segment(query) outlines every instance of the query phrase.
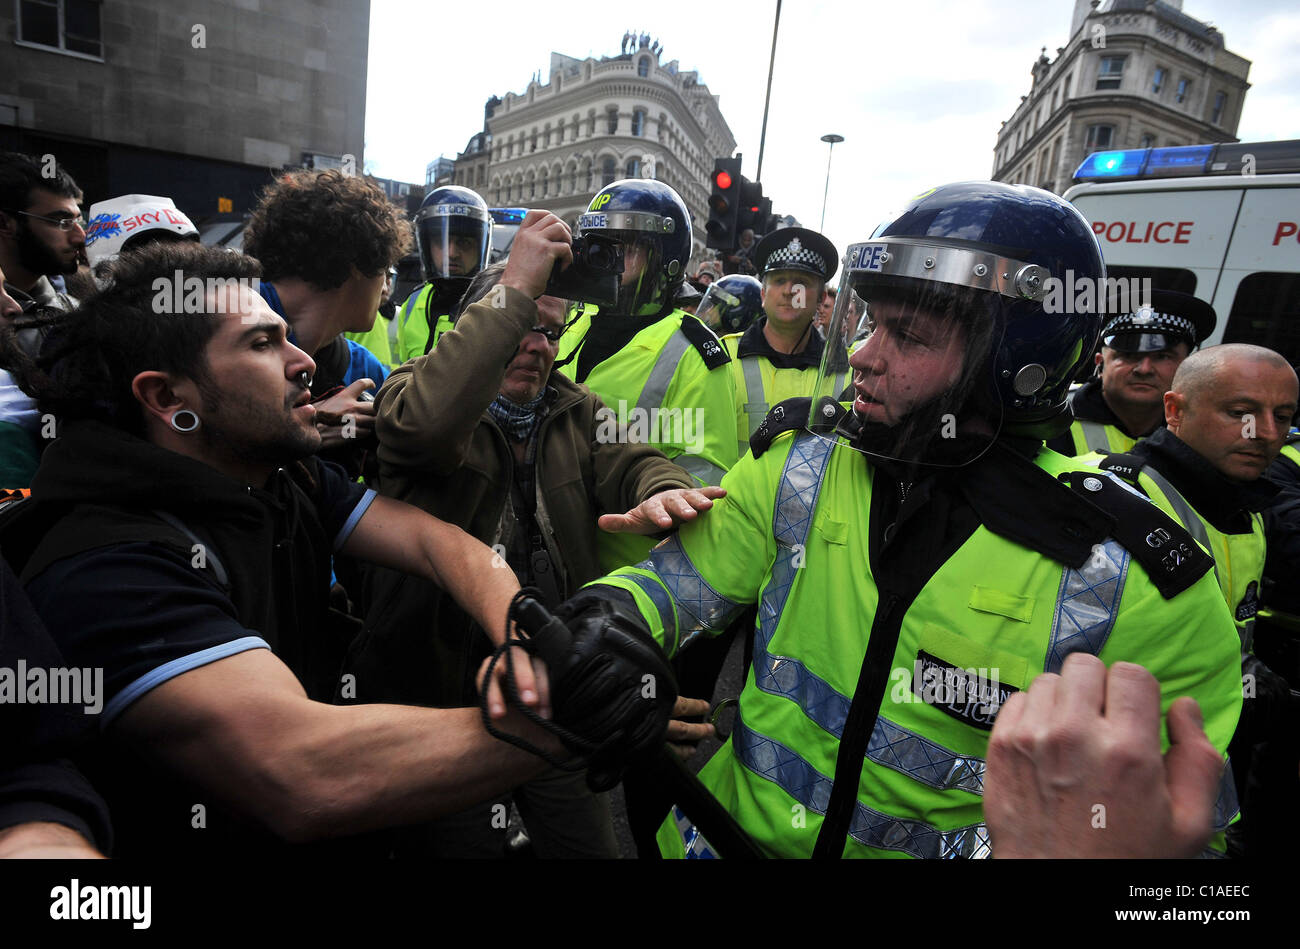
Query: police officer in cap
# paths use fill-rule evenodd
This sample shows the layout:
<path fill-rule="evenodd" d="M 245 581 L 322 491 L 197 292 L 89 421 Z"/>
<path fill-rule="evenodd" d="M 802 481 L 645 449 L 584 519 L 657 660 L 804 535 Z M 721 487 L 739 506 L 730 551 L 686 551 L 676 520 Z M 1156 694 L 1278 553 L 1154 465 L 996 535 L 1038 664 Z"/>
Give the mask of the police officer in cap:
<path fill-rule="evenodd" d="M 771 407 L 784 399 L 810 395 L 822 357 L 823 342 L 812 326 L 827 282 L 835 273 L 839 262 L 836 247 L 824 235 L 804 227 L 781 228 L 764 237 L 755 248 L 754 260 L 762 281 L 762 314 L 746 331 L 722 337 L 732 360 L 732 374 L 736 392 L 738 455 L 745 454 L 750 434 L 760 425 Z"/>
<path fill-rule="evenodd" d="M 1101 351 L 1096 356 L 1097 376 L 1072 392 L 1070 405 L 1076 420 L 1068 432 L 1048 442 L 1048 447 L 1070 457 L 1096 451 L 1123 452 L 1164 424 L 1163 399 L 1181 362 L 1214 331 L 1216 317 L 1212 306 L 1197 298 L 1177 291 L 1157 290 L 1152 293 L 1151 304 L 1112 319 L 1103 329 Z"/>

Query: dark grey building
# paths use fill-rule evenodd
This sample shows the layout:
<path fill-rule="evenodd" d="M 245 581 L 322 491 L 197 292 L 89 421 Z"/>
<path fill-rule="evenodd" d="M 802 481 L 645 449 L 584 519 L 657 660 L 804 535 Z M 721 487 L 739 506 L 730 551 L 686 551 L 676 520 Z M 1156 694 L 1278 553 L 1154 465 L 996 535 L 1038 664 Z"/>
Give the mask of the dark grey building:
<path fill-rule="evenodd" d="M 369 14 L 369 0 L 166 0 L 0 0 L 0 148 L 53 156 L 77 178 L 89 202 L 130 192 L 170 195 L 197 223 L 242 216 L 269 177 L 284 166 L 363 168 L 363 154 Z"/>

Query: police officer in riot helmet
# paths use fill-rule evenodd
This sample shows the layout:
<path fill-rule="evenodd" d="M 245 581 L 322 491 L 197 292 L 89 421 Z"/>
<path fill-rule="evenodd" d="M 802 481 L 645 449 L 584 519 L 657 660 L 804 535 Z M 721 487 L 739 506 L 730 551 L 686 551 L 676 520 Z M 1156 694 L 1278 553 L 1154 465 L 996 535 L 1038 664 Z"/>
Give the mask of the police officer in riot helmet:
<path fill-rule="evenodd" d="M 569 627 L 577 630 L 610 607 L 640 619 L 641 627 L 671 657 L 698 638 L 715 637 L 751 605 L 762 604 L 750 633 L 755 653 L 731 737 L 700 777 L 764 853 L 774 856 L 989 856 L 978 782 L 932 762 L 985 759 L 989 728 L 1006 698 L 1079 651 L 1145 665 L 1160 682 L 1166 702 L 1187 694 L 1200 702 L 1207 733 L 1221 755 L 1239 715 L 1241 696 L 1237 633 L 1206 558 L 1189 534 L 1159 510 L 1099 471 L 1042 448 L 1072 421 L 1065 397 L 1077 371 L 1091 359 L 1101 322 L 1095 312 L 1047 313 L 1043 301 L 1055 279 L 1105 280 L 1097 239 L 1079 211 L 1048 191 L 993 182 L 966 182 L 928 190 L 847 253 L 813 398 L 790 398 L 773 407 L 726 479 L 727 501 L 676 532 L 638 564 L 589 585 L 563 607 Z M 667 813 L 656 838 L 664 855 L 703 856 L 710 850 L 706 829 L 678 808 Z M 807 824 L 771 819 L 801 805 Z M 845 368 L 852 368 L 850 398 L 840 401 Z"/>
<path fill-rule="evenodd" d="M 491 243 L 492 220 L 484 200 L 472 190 L 457 186 L 445 186 L 433 190 L 425 198 L 414 219 L 416 243 L 426 283 L 413 292 L 399 312 L 398 359 L 402 361 L 426 353 L 451 326 L 450 315 L 472 279 L 487 264 Z"/>
<path fill-rule="evenodd" d="M 731 274 L 711 283 L 705 291 L 704 297 L 696 311 L 696 315 L 719 335 L 742 333 L 763 313 L 762 286 L 757 278 L 742 274 Z"/>

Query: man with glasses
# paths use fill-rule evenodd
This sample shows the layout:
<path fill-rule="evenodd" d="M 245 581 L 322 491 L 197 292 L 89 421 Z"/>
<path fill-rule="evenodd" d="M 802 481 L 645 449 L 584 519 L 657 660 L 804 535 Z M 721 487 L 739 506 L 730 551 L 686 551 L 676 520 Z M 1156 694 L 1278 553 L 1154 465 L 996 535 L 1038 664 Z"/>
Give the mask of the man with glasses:
<path fill-rule="evenodd" d="M 78 206 L 82 199 L 82 192 L 68 173 L 51 160 L 43 163 L 24 153 L 0 152 L 0 266 L 6 277 L 5 290 L 27 311 L 39 305 L 71 310 L 77 301 L 65 293 L 56 291 L 48 278 L 53 275 L 74 274 L 85 253 L 85 224 Z"/>
<path fill-rule="evenodd" d="M 397 367 L 375 400 L 381 492 L 444 518 L 496 549 L 498 568 L 512 570 L 523 585 L 536 587 L 552 607 L 600 574 L 596 546 L 599 529 L 640 533 L 663 530 L 706 512 L 723 492 L 717 487 L 697 488 L 690 475 L 649 444 L 601 437 L 608 411 L 597 396 L 553 369 L 568 308 L 564 299 L 521 292 L 515 275 L 499 263 L 477 274 L 455 310 L 454 326 L 427 355 Z M 486 632 L 437 585 L 377 567 L 364 584 L 368 619 L 344 669 L 356 684 L 355 701 L 446 707 L 478 704 L 473 674 L 493 646 Z M 587 790 L 581 773 L 551 771 L 514 793 L 539 857 L 617 857 L 608 804 Z M 441 858 L 501 855 L 507 827 L 491 819 L 496 802 L 491 802 L 403 835 L 403 851 Z M 547 274 L 553 260 L 569 255 L 570 231 L 560 219 L 545 211 L 530 211 L 514 240 L 509 265 L 527 273 Z M 669 736 L 707 732 L 707 726 L 674 724 Z"/>

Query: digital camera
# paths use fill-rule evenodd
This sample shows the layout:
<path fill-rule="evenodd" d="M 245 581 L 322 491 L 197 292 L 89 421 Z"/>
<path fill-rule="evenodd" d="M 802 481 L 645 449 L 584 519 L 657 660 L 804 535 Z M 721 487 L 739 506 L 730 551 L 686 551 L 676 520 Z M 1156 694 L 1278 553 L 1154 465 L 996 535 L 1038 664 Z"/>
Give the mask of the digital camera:
<path fill-rule="evenodd" d="M 624 266 L 623 245 L 618 239 L 591 233 L 574 237 L 572 244 L 573 262 L 563 270 L 560 262 L 556 263 L 543 294 L 569 300 L 611 306 L 616 303 Z"/>

